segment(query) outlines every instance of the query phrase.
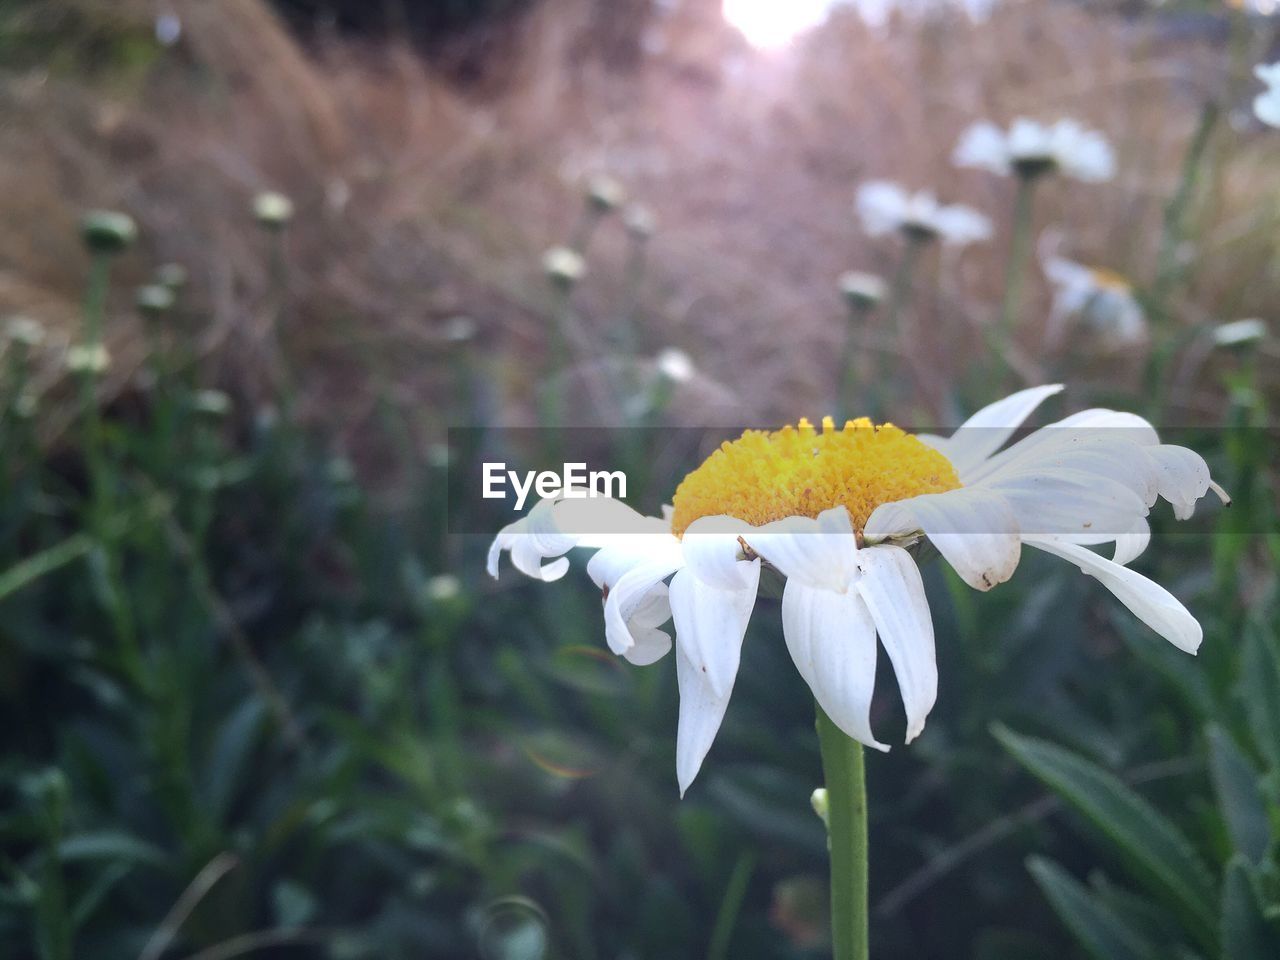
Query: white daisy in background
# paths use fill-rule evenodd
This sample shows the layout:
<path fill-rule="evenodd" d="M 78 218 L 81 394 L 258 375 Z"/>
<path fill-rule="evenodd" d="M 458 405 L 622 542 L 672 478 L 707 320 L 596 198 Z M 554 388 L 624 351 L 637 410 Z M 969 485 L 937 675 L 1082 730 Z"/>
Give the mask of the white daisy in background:
<path fill-rule="evenodd" d="M 840 276 L 838 283 L 840 293 L 849 305 L 861 309 L 871 309 L 884 300 L 888 292 L 887 284 L 879 275 L 858 271 L 847 271 Z"/>
<path fill-rule="evenodd" d="M 1110 269 L 1087 266 L 1056 255 L 1046 257 L 1042 264 L 1045 275 L 1055 288 L 1050 318 L 1050 342 L 1055 343 L 1060 340 L 1068 319 L 1077 318 L 1107 346 L 1117 349 L 1141 344 L 1147 340 L 1148 327 L 1144 312 L 1134 294 L 1132 286 L 1124 276 Z"/>
<path fill-rule="evenodd" d="M 911 239 L 920 241 L 937 239 L 948 245 L 962 246 L 990 238 L 992 231 L 991 221 L 978 211 L 963 205 L 940 205 L 933 193 L 925 191 L 913 193 L 896 183 L 885 181 L 871 181 L 860 186 L 856 194 L 855 208 L 867 235 L 874 237 L 900 232 Z"/>
<path fill-rule="evenodd" d="M 1125 567 L 1150 541 L 1146 515 L 1158 496 L 1172 502 L 1176 517 L 1187 518 L 1210 487 L 1226 500 L 1201 457 L 1189 449 L 1160 443 L 1154 427 L 1136 415 L 1095 408 L 1076 414 L 1001 449 L 1032 410 L 1062 387 L 1053 385 L 1022 391 L 979 411 L 950 438 L 911 435 L 891 425 L 852 420 L 838 431 L 828 419 L 820 432 L 806 422 L 774 432 L 750 431 L 723 445 L 680 483 L 664 518 L 643 517 L 619 501 L 604 498 L 544 500 L 497 535 L 489 551 L 488 570 L 496 578 L 503 550 L 521 572 L 553 582 L 570 568 L 566 553 L 575 546 L 595 548 L 586 570 L 602 591 L 606 639 L 612 650 L 636 664 L 651 664 L 673 648 L 663 623 L 673 619 L 680 704 L 676 758 L 681 793 L 692 783 L 720 726 L 737 674 L 743 639 L 765 563 L 786 577 L 781 610 L 786 643 L 798 670 L 829 717 L 845 734 L 875 749 L 888 749 L 870 730 L 878 635 L 896 674 L 907 716 L 907 742 L 919 735 L 938 692 L 933 625 L 919 570 L 909 548 L 927 538 L 967 584 L 984 592 L 1013 576 L 1024 543 L 1061 557 L 1097 579 L 1140 619 L 1182 650 L 1195 653 L 1203 635 L 1196 619 L 1164 587 Z M 1088 548 L 1113 542 L 1113 560 Z"/>
<path fill-rule="evenodd" d="M 976 122 L 963 133 L 953 153 L 952 161 L 956 166 L 982 169 L 1001 175 L 1014 175 L 1029 178 L 1055 172 L 1086 182 L 1099 182 L 1111 179 L 1115 173 L 1115 159 L 1111 146 L 1101 133 L 1085 128 L 1074 120 L 1064 119 L 1048 125 L 1025 118 L 1016 118 L 1007 131 L 988 121 Z"/>
<path fill-rule="evenodd" d="M 1247 345 L 1259 342 L 1265 339 L 1267 335 L 1267 328 L 1265 322 L 1258 318 L 1247 318 L 1220 324 L 1214 328 L 1212 336 L 1215 345 L 1219 347 L 1235 347 Z"/>
<path fill-rule="evenodd" d="M 1254 75 L 1267 86 L 1266 91 L 1256 97 L 1253 102 L 1254 114 L 1264 123 L 1273 127 L 1280 127 L 1280 62 L 1268 65 L 1260 64 L 1254 67 Z"/>

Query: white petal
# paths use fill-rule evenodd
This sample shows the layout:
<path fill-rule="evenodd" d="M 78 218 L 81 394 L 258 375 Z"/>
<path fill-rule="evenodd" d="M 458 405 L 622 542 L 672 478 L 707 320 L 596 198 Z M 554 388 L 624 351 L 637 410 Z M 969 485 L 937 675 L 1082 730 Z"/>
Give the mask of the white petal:
<path fill-rule="evenodd" d="M 1210 483 L 1210 471 L 1204 459 L 1197 452 L 1175 445 L 1163 444 L 1148 448 L 1146 452 L 1157 467 L 1158 493 L 1173 505 L 1175 516 L 1179 519 L 1189 519 L 1194 512 L 1196 501 L 1207 493 Z"/>
<path fill-rule="evenodd" d="M 701 517 L 688 526 L 680 542 L 683 561 L 703 582 L 723 590 L 741 590 L 746 582 L 748 565 L 741 560 L 742 550 L 740 538 L 753 529 L 749 524 L 735 518 L 724 516 Z"/>
<path fill-rule="evenodd" d="M 863 535 L 868 542 L 888 537 L 900 537 L 915 531 L 923 531 L 941 554 L 968 585 L 983 592 L 1008 580 L 1016 569 L 1020 556 L 1019 528 L 1012 508 L 1005 498 L 993 491 L 975 487 L 919 496 L 878 507 L 869 518 Z"/>
<path fill-rule="evenodd" d="M 671 619 L 671 610 L 668 599 L 668 587 L 663 583 L 659 583 L 646 593 L 626 621 L 634 643 L 623 655 L 631 663 L 638 666 L 646 666 L 662 658 L 671 649 L 672 643 L 670 635 L 658 627 Z"/>
<path fill-rule="evenodd" d="M 881 545 L 861 550 L 858 557 L 863 576 L 853 583 L 868 607 L 895 671 L 907 716 L 907 743 L 918 736 L 936 699 L 938 679 L 935 652 L 933 624 L 919 571 L 908 553 L 897 546 Z"/>
<path fill-rule="evenodd" d="M 1116 538 L 1113 560 L 1116 564 L 1126 565 L 1143 553 L 1149 544 L 1151 537 L 1150 528 L 1146 519 L 1142 518 L 1135 522 L 1134 528 Z"/>
<path fill-rule="evenodd" d="M 798 670 L 811 689 L 819 705 L 839 728 L 858 742 L 880 750 L 888 750 L 888 746 L 874 739 L 870 724 L 870 711 L 874 684 L 877 654 L 875 625 L 864 602 L 855 592 L 837 593 L 807 586 L 795 580 L 789 580 L 784 588 L 782 614 L 785 640 Z"/>
<path fill-rule="evenodd" d="M 941 450 L 956 469 L 962 481 L 968 483 L 966 475 L 994 454 L 1043 401 L 1063 389 L 1062 384 L 1052 384 L 1020 391 L 980 410 L 967 420 L 946 442 Z"/>
<path fill-rule="evenodd" d="M 680 701 L 676 751 L 677 778 L 682 797 L 695 778 L 721 724 L 732 688 L 719 695 L 715 692 L 705 674 L 691 663 L 681 647 L 677 646 L 676 652 L 677 674 Z"/>
<path fill-rule="evenodd" d="M 1001 495 L 1011 506 L 1022 535 L 1086 534 L 1110 540 L 1131 530 L 1136 519 L 1146 516 L 1147 507 L 1143 499 L 1128 486 L 1101 476 L 1074 469 L 1022 471 L 984 482 L 977 488 L 991 490 Z"/>
<path fill-rule="evenodd" d="M 892 233 L 901 227 L 907 215 L 910 199 L 909 194 L 898 184 L 886 181 L 873 181 L 864 184 L 858 189 L 855 206 L 866 233 L 870 236 L 878 236 Z"/>
<path fill-rule="evenodd" d="M 794 578 L 808 585 L 836 591 L 846 591 L 850 580 L 857 572 L 857 543 L 847 509 L 842 506 L 822 512 L 818 518 L 792 517 L 753 529 L 744 535 L 744 539 L 752 549 L 776 567 L 789 579 Z"/>
<path fill-rule="evenodd" d="M 994 124 L 988 121 L 982 121 L 974 124 L 965 130 L 957 144 L 952 156 L 952 163 L 956 166 L 982 169 L 1001 175 L 1011 173 L 1008 146 L 1004 132 Z"/>
<path fill-rule="evenodd" d="M 700 579 L 690 566 L 679 570 L 672 579 L 669 596 L 678 644 L 692 667 L 704 675 L 716 695 L 726 695 L 731 690 L 738 669 L 742 642 L 755 601 L 761 563 L 757 560 L 739 561 L 740 581 L 735 589 L 721 589 Z"/>
<path fill-rule="evenodd" d="M 679 564 L 667 559 L 642 561 L 630 567 L 608 590 L 604 605 L 604 615 L 607 644 L 614 653 L 626 654 L 636 642 L 627 623 L 640 607 L 649 600 L 650 593 L 668 576 L 678 569 Z"/>
<path fill-rule="evenodd" d="M 1199 623 L 1175 597 L 1157 583 L 1126 567 L 1100 556 L 1084 547 L 1050 538 L 1027 537 L 1024 542 L 1073 562 L 1085 573 L 1095 577 L 1141 620 L 1180 649 L 1190 653 L 1196 653 L 1202 639 L 1202 629 Z"/>

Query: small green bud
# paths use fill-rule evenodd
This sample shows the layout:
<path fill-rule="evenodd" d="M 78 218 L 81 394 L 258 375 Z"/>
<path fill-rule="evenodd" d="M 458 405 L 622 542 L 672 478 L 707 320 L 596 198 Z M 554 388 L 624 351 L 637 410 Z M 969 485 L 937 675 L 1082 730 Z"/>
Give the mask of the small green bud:
<path fill-rule="evenodd" d="M 825 825 L 829 826 L 829 802 L 828 791 L 824 788 L 817 788 L 812 792 L 810 800 L 812 809 L 818 815 Z"/>
<path fill-rule="evenodd" d="M 556 246 L 548 250 L 543 256 L 543 270 L 555 286 L 566 290 L 573 287 L 585 274 L 586 266 L 583 257 L 575 251 L 563 246 Z"/>
<path fill-rule="evenodd" d="M 126 214 L 114 211 L 94 210 L 85 214 L 81 222 L 82 238 L 87 248 L 93 253 L 113 254 L 120 253 L 131 245 L 136 240 L 137 230 L 135 222 Z"/>
<path fill-rule="evenodd" d="M 294 208 L 292 201 L 281 192 L 269 191 L 258 194 L 255 198 L 253 204 L 254 215 L 260 224 L 268 229 L 275 230 L 282 229 L 293 218 Z"/>
<path fill-rule="evenodd" d="M 151 284 L 139 288 L 136 294 L 136 304 L 138 309 L 142 314 L 150 319 L 157 319 L 173 308 L 175 301 L 173 290 L 167 286 L 159 284 Z"/>

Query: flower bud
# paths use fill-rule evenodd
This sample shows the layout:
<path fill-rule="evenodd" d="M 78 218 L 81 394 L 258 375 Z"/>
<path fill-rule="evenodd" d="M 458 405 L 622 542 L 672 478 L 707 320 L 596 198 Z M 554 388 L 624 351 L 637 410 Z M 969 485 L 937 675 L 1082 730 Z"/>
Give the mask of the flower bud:
<path fill-rule="evenodd" d="M 655 229 L 655 220 L 651 211 L 642 205 L 632 204 L 626 211 L 624 215 L 624 225 L 629 235 L 636 241 L 643 241 L 651 237 Z"/>
<path fill-rule="evenodd" d="M 180 263 L 167 263 L 162 265 L 157 269 L 155 279 L 157 283 L 175 292 L 186 286 L 189 276 L 187 269 Z"/>
<path fill-rule="evenodd" d="M 695 372 L 695 366 L 688 354 L 678 348 L 666 348 L 659 353 L 655 359 L 655 364 L 659 373 L 674 383 L 681 383 L 686 382 L 692 378 Z"/>
<path fill-rule="evenodd" d="M 862 309 L 872 309 L 883 300 L 886 294 L 886 284 L 882 278 L 874 274 L 856 271 L 849 271 L 842 274 L 839 279 L 839 289 L 846 302 L 852 307 Z"/>
<path fill-rule="evenodd" d="M 121 252 L 127 248 L 136 240 L 137 232 L 136 225 L 132 218 L 123 213 L 103 210 L 94 210 L 85 214 L 81 222 L 82 238 L 87 248 L 93 253 L 114 254 Z"/>
<path fill-rule="evenodd" d="M 1267 329 L 1263 320 L 1256 318 L 1248 318 L 1221 324 L 1214 328 L 1213 339 L 1215 346 L 1227 348 L 1248 346 L 1264 339 L 1267 334 Z"/>
<path fill-rule="evenodd" d="M 609 176 L 594 177 L 588 184 L 587 195 L 587 201 L 590 207 L 599 214 L 606 214 L 620 207 L 625 200 L 625 190 L 619 182 Z"/>
<path fill-rule="evenodd" d="M 441 574 L 432 577 L 426 582 L 425 589 L 427 598 L 433 602 L 446 602 L 457 598 L 461 593 L 462 588 L 459 579 L 451 574 Z"/>
<path fill-rule="evenodd" d="M 73 346 L 67 351 L 65 363 L 68 369 L 76 373 L 88 373 L 99 374 L 107 370 L 110 364 L 110 356 L 105 346 L 101 344 L 83 344 Z"/>
<path fill-rule="evenodd" d="M 229 413 L 232 405 L 230 397 L 222 391 L 211 389 L 202 389 L 193 393 L 190 401 L 193 411 L 200 414 L 215 418 L 223 417 Z"/>
<path fill-rule="evenodd" d="M 39 345 L 44 341 L 46 334 L 44 326 L 38 320 L 22 315 L 16 315 L 8 319 L 5 326 L 5 335 L 9 340 L 26 348 L 33 348 Z"/>
<path fill-rule="evenodd" d="M 468 342 L 475 337 L 477 330 L 476 322 L 470 317 L 465 315 L 456 315 L 446 320 L 443 327 L 443 336 L 446 341 L 456 344 Z"/>
<path fill-rule="evenodd" d="M 812 792 L 810 800 L 812 809 L 818 815 L 825 825 L 829 825 L 829 802 L 828 791 L 824 788 L 817 788 Z"/>
<path fill-rule="evenodd" d="M 584 275 L 586 270 L 585 262 L 581 255 L 567 247 L 557 246 L 548 250 L 543 256 L 543 267 L 544 271 L 553 284 L 562 289 L 572 288 Z"/>
<path fill-rule="evenodd" d="M 173 308 L 175 301 L 173 290 L 169 287 L 159 284 L 151 284 L 139 288 L 135 299 L 138 310 L 149 319 L 157 319 Z"/>
<path fill-rule="evenodd" d="M 293 218 L 294 208 L 292 201 L 282 193 L 271 191 L 267 191 L 258 194 L 253 200 L 253 211 L 255 217 L 261 225 L 270 230 L 280 230 Z"/>

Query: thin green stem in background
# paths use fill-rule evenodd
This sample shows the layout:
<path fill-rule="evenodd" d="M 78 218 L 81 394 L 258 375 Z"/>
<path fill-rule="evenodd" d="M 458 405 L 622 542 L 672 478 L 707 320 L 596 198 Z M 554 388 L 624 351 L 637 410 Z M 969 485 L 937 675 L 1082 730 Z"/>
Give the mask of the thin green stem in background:
<path fill-rule="evenodd" d="M 755 867 L 756 857 L 752 851 L 743 851 L 737 859 L 727 885 L 716 919 L 707 953 L 707 960 L 728 960 L 731 937 L 736 924 L 749 883 Z"/>
<path fill-rule="evenodd" d="M 1019 176 L 1015 200 L 1013 227 L 1006 269 L 1005 286 L 998 334 L 1001 346 L 1008 343 L 1013 335 L 1022 306 L 1024 286 L 1032 247 L 1033 203 L 1036 178 L 1032 176 Z"/>
<path fill-rule="evenodd" d="M 1221 112 L 1217 104 L 1208 101 L 1201 110 L 1198 126 L 1189 144 L 1184 158 L 1178 187 L 1166 205 L 1155 279 L 1152 291 L 1152 303 L 1162 315 L 1168 312 L 1167 300 L 1183 271 L 1179 262 L 1179 251 L 1184 239 L 1186 214 L 1200 177 L 1213 131 Z"/>
<path fill-rule="evenodd" d="M 899 332 L 898 328 L 900 313 L 909 302 L 914 271 L 919 255 L 920 249 L 925 241 L 907 234 L 902 255 L 891 283 L 889 294 L 885 309 L 887 329 L 890 335 L 895 335 Z"/>
<path fill-rule="evenodd" d="M 829 804 L 828 827 L 830 854 L 832 946 L 833 960 L 869 960 L 867 807 L 863 747 L 838 728 L 818 705 L 816 725 L 819 737 L 825 785 Z"/>
<path fill-rule="evenodd" d="M 867 306 L 854 304 L 849 306 L 847 324 L 840 364 L 841 377 L 837 408 L 840 418 L 850 418 L 855 416 L 857 396 L 860 388 L 870 390 L 873 386 L 868 375 L 866 360 L 867 356 L 867 328 L 870 311 Z"/>

